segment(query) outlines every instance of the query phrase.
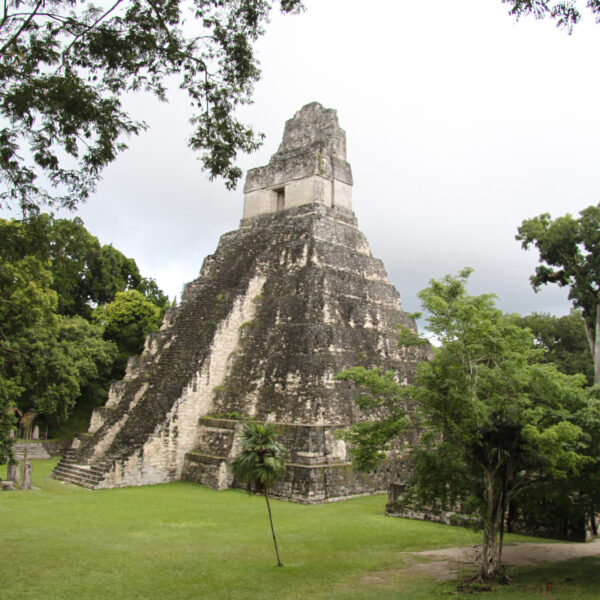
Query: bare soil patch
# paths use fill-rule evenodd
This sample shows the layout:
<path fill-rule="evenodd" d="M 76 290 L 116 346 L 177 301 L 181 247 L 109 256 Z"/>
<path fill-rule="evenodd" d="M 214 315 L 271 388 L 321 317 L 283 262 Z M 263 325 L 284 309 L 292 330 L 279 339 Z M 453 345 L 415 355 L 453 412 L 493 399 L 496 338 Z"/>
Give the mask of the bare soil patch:
<path fill-rule="evenodd" d="M 520 566 L 529 566 L 541 563 L 559 562 L 582 557 L 600 556 L 600 538 L 592 542 L 586 543 L 514 543 L 505 545 L 503 549 L 503 563 L 507 565 Z M 471 564 L 475 568 L 479 546 L 457 548 L 455 547 L 429 551 L 405 553 L 415 558 L 415 562 L 410 566 L 408 570 L 424 572 L 440 580 L 455 579 L 458 575 L 459 570 Z M 418 559 L 420 558 L 431 559 L 424 562 Z"/>

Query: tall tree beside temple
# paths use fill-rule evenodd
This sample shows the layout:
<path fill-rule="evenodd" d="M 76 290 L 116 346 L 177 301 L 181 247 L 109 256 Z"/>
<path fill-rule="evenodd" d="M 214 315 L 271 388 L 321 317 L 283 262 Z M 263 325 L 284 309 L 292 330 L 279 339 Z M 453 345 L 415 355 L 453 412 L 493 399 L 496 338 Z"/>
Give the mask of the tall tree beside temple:
<path fill-rule="evenodd" d="M 543 285 L 553 283 L 569 288 L 569 297 L 574 307 L 581 311 L 589 346 L 594 362 L 594 384 L 600 384 L 600 205 L 588 207 L 581 211 L 578 219 L 568 214 L 553 220 L 548 213 L 523 221 L 515 238 L 521 242 L 524 249 L 534 246 L 538 250 L 540 263 L 529 280 L 536 291 Z"/>
<path fill-rule="evenodd" d="M 414 385 L 404 386 L 379 371 L 356 368 L 342 373 L 339 377 L 353 381 L 367 392 L 360 402 L 387 405 L 395 402 L 397 408 L 397 427 L 388 421 L 372 424 L 369 431 L 361 425 L 352 429 L 347 437 L 358 446 L 357 456 L 367 468 L 382 458 L 381 450 L 408 426 L 416 427 L 423 433 L 412 449 L 414 469 L 413 494 L 426 506 L 463 504 L 477 517 L 483 528 L 483 543 L 477 577 L 480 581 L 503 577 L 502 560 L 503 526 L 508 505 L 526 489 L 550 477 L 561 478 L 577 473 L 587 460 L 582 451 L 582 428 L 576 424 L 576 416 L 587 408 L 583 375 L 564 375 L 551 364 L 540 364 L 531 332 L 517 325 L 512 315 L 505 315 L 496 307 L 492 295 L 471 296 L 465 291 L 469 269 L 457 276 L 434 280 L 419 295 L 428 314 L 426 327 L 440 342 L 431 360 L 418 365 Z M 402 410 L 408 396 L 415 404 L 416 412 Z"/>

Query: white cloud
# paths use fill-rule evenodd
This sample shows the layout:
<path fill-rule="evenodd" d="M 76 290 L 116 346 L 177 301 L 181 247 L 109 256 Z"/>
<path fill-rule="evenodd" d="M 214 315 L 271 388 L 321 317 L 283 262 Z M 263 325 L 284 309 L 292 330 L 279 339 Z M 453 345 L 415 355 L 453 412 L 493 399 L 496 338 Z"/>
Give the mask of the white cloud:
<path fill-rule="evenodd" d="M 535 295 L 527 282 L 536 262 L 534 254 L 523 252 L 513 237 L 522 220 L 547 211 L 556 216 L 599 202 L 600 114 L 596 59 L 600 49 L 600 28 L 590 20 L 577 26 L 571 37 L 549 23 L 527 19 L 515 24 L 500 0 L 431 1 L 427 3 L 335 0 L 307 0 L 307 12 L 298 16 L 274 15 L 266 35 L 258 43 L 264 78 L 256 87 L 255 103 L 239 113 L 267 135 L 263 149 L 240 161 L 244 169 L 265 164 L 279 144 L 285 120 L 313 99 L 338 110 L 340 124 L 347 131 L 348 155 L 355 176 L 354 204 L 360 225 L 378 258 L 382 259 L 408 310 L 418 310 L 416 294 L 430 278 L 474 266 L 473 291 L 497 292 L 502 309 L 526 313 L 536 310 L 565 313 L 569 307 L 564 290 L 549 289 Z M 214 251 L 220 234 L 237 227 L 241 215 L 242 191 L 227 192 L 221 182 L 210 183 L 184 141 L 188 135 L 187 100 L 177 92 L 168 106 L 140 97 L 131 102 L 150 124 L 151 131 L 130 142 L 131 149 L 109 168 L 95 198 L 79 211 L 90 231 L 136 259 L 145 275 L 155 277 L 169 295 L 179 293 L 184 282 L 197 276 L 204 256 Z"/>

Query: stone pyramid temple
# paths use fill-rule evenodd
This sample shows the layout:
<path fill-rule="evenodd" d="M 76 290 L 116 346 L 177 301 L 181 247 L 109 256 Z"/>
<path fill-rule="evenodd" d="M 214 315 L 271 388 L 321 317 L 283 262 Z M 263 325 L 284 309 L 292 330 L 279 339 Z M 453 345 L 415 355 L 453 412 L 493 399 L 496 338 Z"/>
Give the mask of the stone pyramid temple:
<path fill-rule="evenodd" d="M 180 305 L 167 311 L 160 331 L 148 336 L 142 356 L 131 358 L 124 379 L 112 385 L 106 405 L 94 411 L 88 433 L 79 436 L 53 472 L 55 478 L 93 488 L 144 485 L 186 479 L 218 489 L 237 486 L 226 464 L 239 451 L 238 434 L 245 419 L 276 422 L 288 451 L 285 476 L 277 485 L 272 495 L 300 502 L 320 502 L 388 489 L 393 462 L 369 474 L 354 472 L 345 442 L 336 437 L 335 432 L 365 418 L 377 418 L 376 414 L 365 415 L 355 406 L 356 389 L 335 377 L 340 370 L 359 365 L 395 370 L 400 381 L 408 381 L 426 350 L 397 348 L 397 323 L 415 329 L 415 322 L 403 312 L 398 292 L 388 281 L 382 262 L 374 258 L 352 212 L 352 171 L 346 159 L 345 133 L 339 126 L 336 112 L 311 102 L 286 123 L 282 143 L 268 165 L 250 170 L 245 181 L 243 217 L 239 229 L 222 235 L 215 253 L 205 259 L 199 277 L 185 286 Z"/>

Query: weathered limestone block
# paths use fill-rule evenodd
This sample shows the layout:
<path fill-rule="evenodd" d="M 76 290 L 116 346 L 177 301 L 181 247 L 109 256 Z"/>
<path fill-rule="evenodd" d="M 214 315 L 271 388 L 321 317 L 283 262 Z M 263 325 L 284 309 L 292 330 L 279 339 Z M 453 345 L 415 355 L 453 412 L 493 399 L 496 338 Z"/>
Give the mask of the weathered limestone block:
<path fill-rule="evenodd" d="M 19 484 L 19 468 L 18 464 L 14 463 L 9 463 L 7 466 L 7 480 L 12 482 L 15 484 Z"/>
<path fill-rule="evenodd" d="M 244 188 L 244 206 L 243 217 L 245 221 L 259 215 L 314 202 L 347 211 L 352 211 L 352 175 L 350 166 L 346 159 L 346 145 L 345 132 L 339 127 L 336 110 L 324 108 L 317 102 L 305 106 L 291 119 L 286 122 L 282 143 L 267 165 L 253 169 L 248 172 Z"/>

